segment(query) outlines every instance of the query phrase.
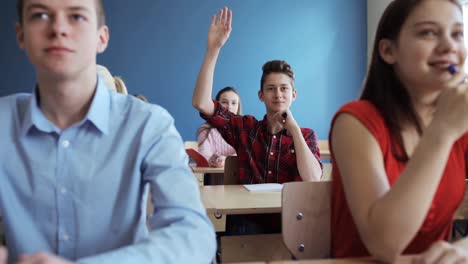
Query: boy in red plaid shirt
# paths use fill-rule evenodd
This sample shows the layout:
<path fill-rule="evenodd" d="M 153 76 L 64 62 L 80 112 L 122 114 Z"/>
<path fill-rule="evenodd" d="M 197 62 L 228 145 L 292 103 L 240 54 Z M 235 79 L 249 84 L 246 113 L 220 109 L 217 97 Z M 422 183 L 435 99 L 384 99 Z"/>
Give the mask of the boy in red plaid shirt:
<path fill-rule="evenodd" d="M 317 144 L 317 136 L 313 130 L 306 128 L 300 128 L 289 109 L 291 104 L 295 100 L 297 95 L 294 83 L 294 74 L 288 62 L 276 60 L 265 63 L 261 80 L 261 87 L 258 93 L 259 98 L 265 105 L 267 112 L 264 119 L 260 121 L 249 115 L 243 116 L 233 114 L 212 99 L 213 76 L 216 62 L 221 48 L 229 37 L 231 31 L 232 13 L 228 8 L 220 9 L 218 16 L 213 16 L 209 31 L 207 49 L 203 64 L 197 81 L 193 97 L 193 105 L 210 124 L 217 128 L 227 143 L 233 146 L 237 152 L 239 163 L 239 182 L 243 184 L 260 183 L 281 183 L 293 181 L 319 181 L 322 174 L 322 165 L 320 161 L 320 154 Z"/>

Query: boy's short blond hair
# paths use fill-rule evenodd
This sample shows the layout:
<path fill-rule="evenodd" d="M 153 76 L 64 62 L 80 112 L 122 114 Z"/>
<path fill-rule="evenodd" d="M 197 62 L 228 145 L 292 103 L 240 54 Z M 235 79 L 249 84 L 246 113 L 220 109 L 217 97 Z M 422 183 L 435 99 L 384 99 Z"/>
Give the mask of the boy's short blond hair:
<path fill-rule="evenodd" d="M 104 25 L 105 25 L 105 12 L 104 7 L 103 0 L 95 0 L 96 6 L 97 18 L 98 24 L 98 28 Z M 23 24 L 23 14 L 24 4 L 24 0 L 17 0 L 17 10 L 18 22 L 19 24 Z"/>

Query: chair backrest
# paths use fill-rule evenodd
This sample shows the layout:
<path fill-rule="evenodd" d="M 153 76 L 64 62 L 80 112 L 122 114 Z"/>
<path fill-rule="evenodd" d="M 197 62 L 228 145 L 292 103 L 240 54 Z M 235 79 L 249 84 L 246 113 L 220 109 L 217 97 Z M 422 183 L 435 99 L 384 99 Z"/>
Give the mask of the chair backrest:
<path fill-rule="evenodd" d="M 285 183 L 282 190 L 282 228 L 283 240 L 286 246 L 293 256 L 297 259 L 326 258 L 330 256 L 331 246 L 331 230 L 330 225 L 331 211 L 330 207 L 331 199 L 331 181 L 321 181 L 319 182 L 295 182 Z"/>
<path fill-rule="evenodd" d="M 223 184 L 226 185 L 234 185 L 239 184 L 239 176 L 238 157 L 236 156 L 228 156 L 225 161 L 224 172 L 224 177 Z"/>

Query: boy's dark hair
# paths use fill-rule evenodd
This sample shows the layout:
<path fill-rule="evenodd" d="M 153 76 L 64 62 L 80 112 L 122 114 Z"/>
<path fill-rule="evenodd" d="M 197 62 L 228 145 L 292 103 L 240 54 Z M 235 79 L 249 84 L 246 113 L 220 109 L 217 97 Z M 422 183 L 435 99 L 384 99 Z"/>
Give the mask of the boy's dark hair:
<path fill-rule="evenodd" d="M 103 0 L 95 0 L 96 5 L 97 19 L 98 23 L 98 27 L 105 25 L 105 13 Z M 17 7 L 16 5 L 17 11 L 17 15 L 19 24 L 23 24 L 23 14 L 24 4 L 24 0 L 17 0 Z"/>
<path fill-rule="evenodd" d="M 282 60 L 273 60 L 265 63 L 262 68 L 263 74 L 262 72 L 260 91 L 263 91 L 263 86 L 266 78 L 269 74 L 274 73 L 281 73 L 285 74 L 290 77 L 292 81 L 292 85 L 293 89 L 295 89 L 294 82 L 295 78 L 294 77 L 294 73 L 291 67 L 286 61 Z"/>

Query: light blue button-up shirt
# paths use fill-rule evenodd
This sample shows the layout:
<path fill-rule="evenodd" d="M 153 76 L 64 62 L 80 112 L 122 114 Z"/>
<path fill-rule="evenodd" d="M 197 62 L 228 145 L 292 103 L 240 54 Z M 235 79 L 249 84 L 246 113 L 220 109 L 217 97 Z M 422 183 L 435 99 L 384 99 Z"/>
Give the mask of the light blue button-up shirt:
<path fill-rule="evenodd" d="M 214 256 L 216 244 L 214 231 L 201 202 L 195 177 L 191 173 L 181 138 L 176 130 L 172 117 L 161 107 L 149 104 L 133 97 L 110 92 L 106 87 L 100 79 L 88 113 L 82 121 L 62 131 L 46 118 L 38 106 L 36 94 L 21 94 L 0 98 L 0 208 L 11 262 L 16 261 L 19 255 L 45 251 L 82 263 L 209 263 Z M 149 188 L 151 190 L 155 213 L 149 220 L 152 230 L 148 232 L 146 225 L 146 201 Z"/>

